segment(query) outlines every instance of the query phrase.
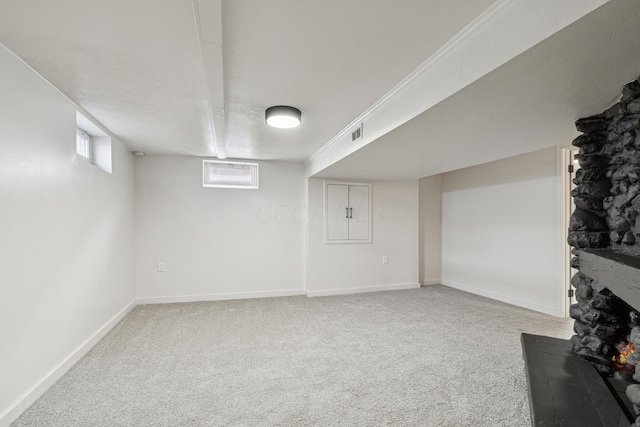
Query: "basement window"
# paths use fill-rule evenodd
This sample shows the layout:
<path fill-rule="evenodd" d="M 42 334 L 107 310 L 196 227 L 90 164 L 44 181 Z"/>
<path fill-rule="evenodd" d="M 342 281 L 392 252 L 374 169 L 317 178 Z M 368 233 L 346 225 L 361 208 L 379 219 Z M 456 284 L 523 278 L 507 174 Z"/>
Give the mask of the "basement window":
<path fill-rule="evenodd" d="M 80 129 L 76 129 L 76 153 L 82 158 L 90 162 L 92 161 L 92 157 L 91 136 L 87 133 Z"/>
<path fill-rule="evenodd" d="M 203 160 L 203 187 L 233 188 L 254 189 L 259 189 L 258 168 L 258 163 L 253 163 L 226 161 Z"/>
<path fill-rule="evenodd" d="M 112 150 L 111 137 L 93 122 L 79 112 L 76 112 L 76 152 L 78 157 L 89 162 L 105 172 L 112 173 Z"/>

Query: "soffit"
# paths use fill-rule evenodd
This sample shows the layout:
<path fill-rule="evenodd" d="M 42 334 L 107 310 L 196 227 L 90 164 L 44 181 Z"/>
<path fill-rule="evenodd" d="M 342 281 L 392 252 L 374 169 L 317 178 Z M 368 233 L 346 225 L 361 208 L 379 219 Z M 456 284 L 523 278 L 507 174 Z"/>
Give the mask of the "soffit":
<path fill-rule="evenodd" d="M 398 180 L 424 177 L 552 147 L 568 146 L 578 134 L 573 123 L 578 118 L 600 113 L 618 99 L 620 86 L 638 77 L 640 70 L 640 57 L 633 53 L 640 44 L 640 11 L 635 0 L 618 0 L 609 2 L 530 49 L 406 123 L 318 173 L 315 177 L 332 177 L 350 179 L 377 179 Z"/>

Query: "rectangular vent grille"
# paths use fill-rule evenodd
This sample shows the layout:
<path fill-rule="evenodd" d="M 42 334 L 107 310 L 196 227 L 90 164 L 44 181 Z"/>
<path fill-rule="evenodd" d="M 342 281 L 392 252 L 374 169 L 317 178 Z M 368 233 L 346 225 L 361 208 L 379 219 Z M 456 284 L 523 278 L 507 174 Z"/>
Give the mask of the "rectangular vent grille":
<path fill-rule="evenodd" d="M 363 134 L 363 124 L 359 124 L 361 125 L 351 133 L 351 137 L 352 141 L 353 142 L 357 140 L 362 138 Z"/>

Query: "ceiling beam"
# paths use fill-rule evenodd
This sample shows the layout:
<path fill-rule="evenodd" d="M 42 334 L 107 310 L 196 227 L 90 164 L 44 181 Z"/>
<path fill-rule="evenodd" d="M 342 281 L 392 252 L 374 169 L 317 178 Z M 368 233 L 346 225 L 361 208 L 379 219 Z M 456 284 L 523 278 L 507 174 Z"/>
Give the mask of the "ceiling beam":
<path fill-rule="evenodd" d="M 211 154 L 221 159 L 226 159 L 227 153 L 226 132 L 228 120 L 226 116 L 226 105 L 223 51 L 223 15 L 222 0 L 192 0 L 192 4 L 198 42 L 200 50 L 202 63 L 202 70 L 207 89 L 207 111 L 211 129 L 212 140 L 209 144 Z"/>

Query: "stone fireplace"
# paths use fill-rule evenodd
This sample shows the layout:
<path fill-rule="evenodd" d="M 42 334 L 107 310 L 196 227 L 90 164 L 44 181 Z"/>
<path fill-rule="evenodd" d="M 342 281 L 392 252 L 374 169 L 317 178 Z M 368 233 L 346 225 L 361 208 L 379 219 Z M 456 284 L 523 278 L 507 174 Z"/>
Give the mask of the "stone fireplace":
<path fill-rule="evenodd" d="M 621 101 L 600 114 L 577 120 L 576 127 L 582 133 L 572 143 L 580 149 L 577 158 L 579 165 L 574 182 L 576 186 L 572 193 L 576 208 L 571 217 L 568 238 L 574 257 L 570 265 L 578 270 L 571 280 L 578 302 L 570 307 L 570 316 L 575 320 L 574 335 L 569 342 L 523 334 L 523 346 L 527 365 L 531 360 L 535 366 L 527 368 L 532 416 L 535 425 L 564 425 L 571 418 L 562 418 L 563 405 L 578 405 L 573 413 L 602 404 L 588 417 L 588 425 L 627 426 L 635 419 L 634 427 L 640 427 L 640 369 L 634 374 L 635 365 L 640 361 L 640 81 L 636 80 L 623 86 Z M 542 373 L 549 374 L 544 381 L 535 377 Z M 541 417 L 540 405 L 547 414 Z M 570 376 L 581 377 L 578 382 Z M 607 392 L 613 397 L 604 397 Z"/>
<path fill-rule="evenodd" d="M 578 160 L 580 167 L 576 173 L 573 195 L 576 207 L 570 219 L 568 242 L 573 248 L 572 266 L 579 270 L 572 279 L 572 284 L 576 289 L 577 304 L 571 305 L 570 316 L 575 319 L 574 336 L 570 340 L 576 353 L 594 365 L 598 371 L 605 375 L 615 374 L 625 380 L 640 381 L 640 372 L 633 374 L 636 361 L 640 361 L 640 313 L 635 310 L 640 310 L 640 82 L 636 80 L 623 86 L 620 102 L 598 115 L 577 120 L 576 127 L 582 134 L 572 142 L 579 148 Z M 631 385 L 626 391 L 633 404 L 636 415 L 640 415 L 640 393 L 635 392 L 640 386 Z M 639 351 L 620 362 L 619 352 L 633 347 L 634 343 Z M 640 417 L 633 426 L 640 426 Z"/>

